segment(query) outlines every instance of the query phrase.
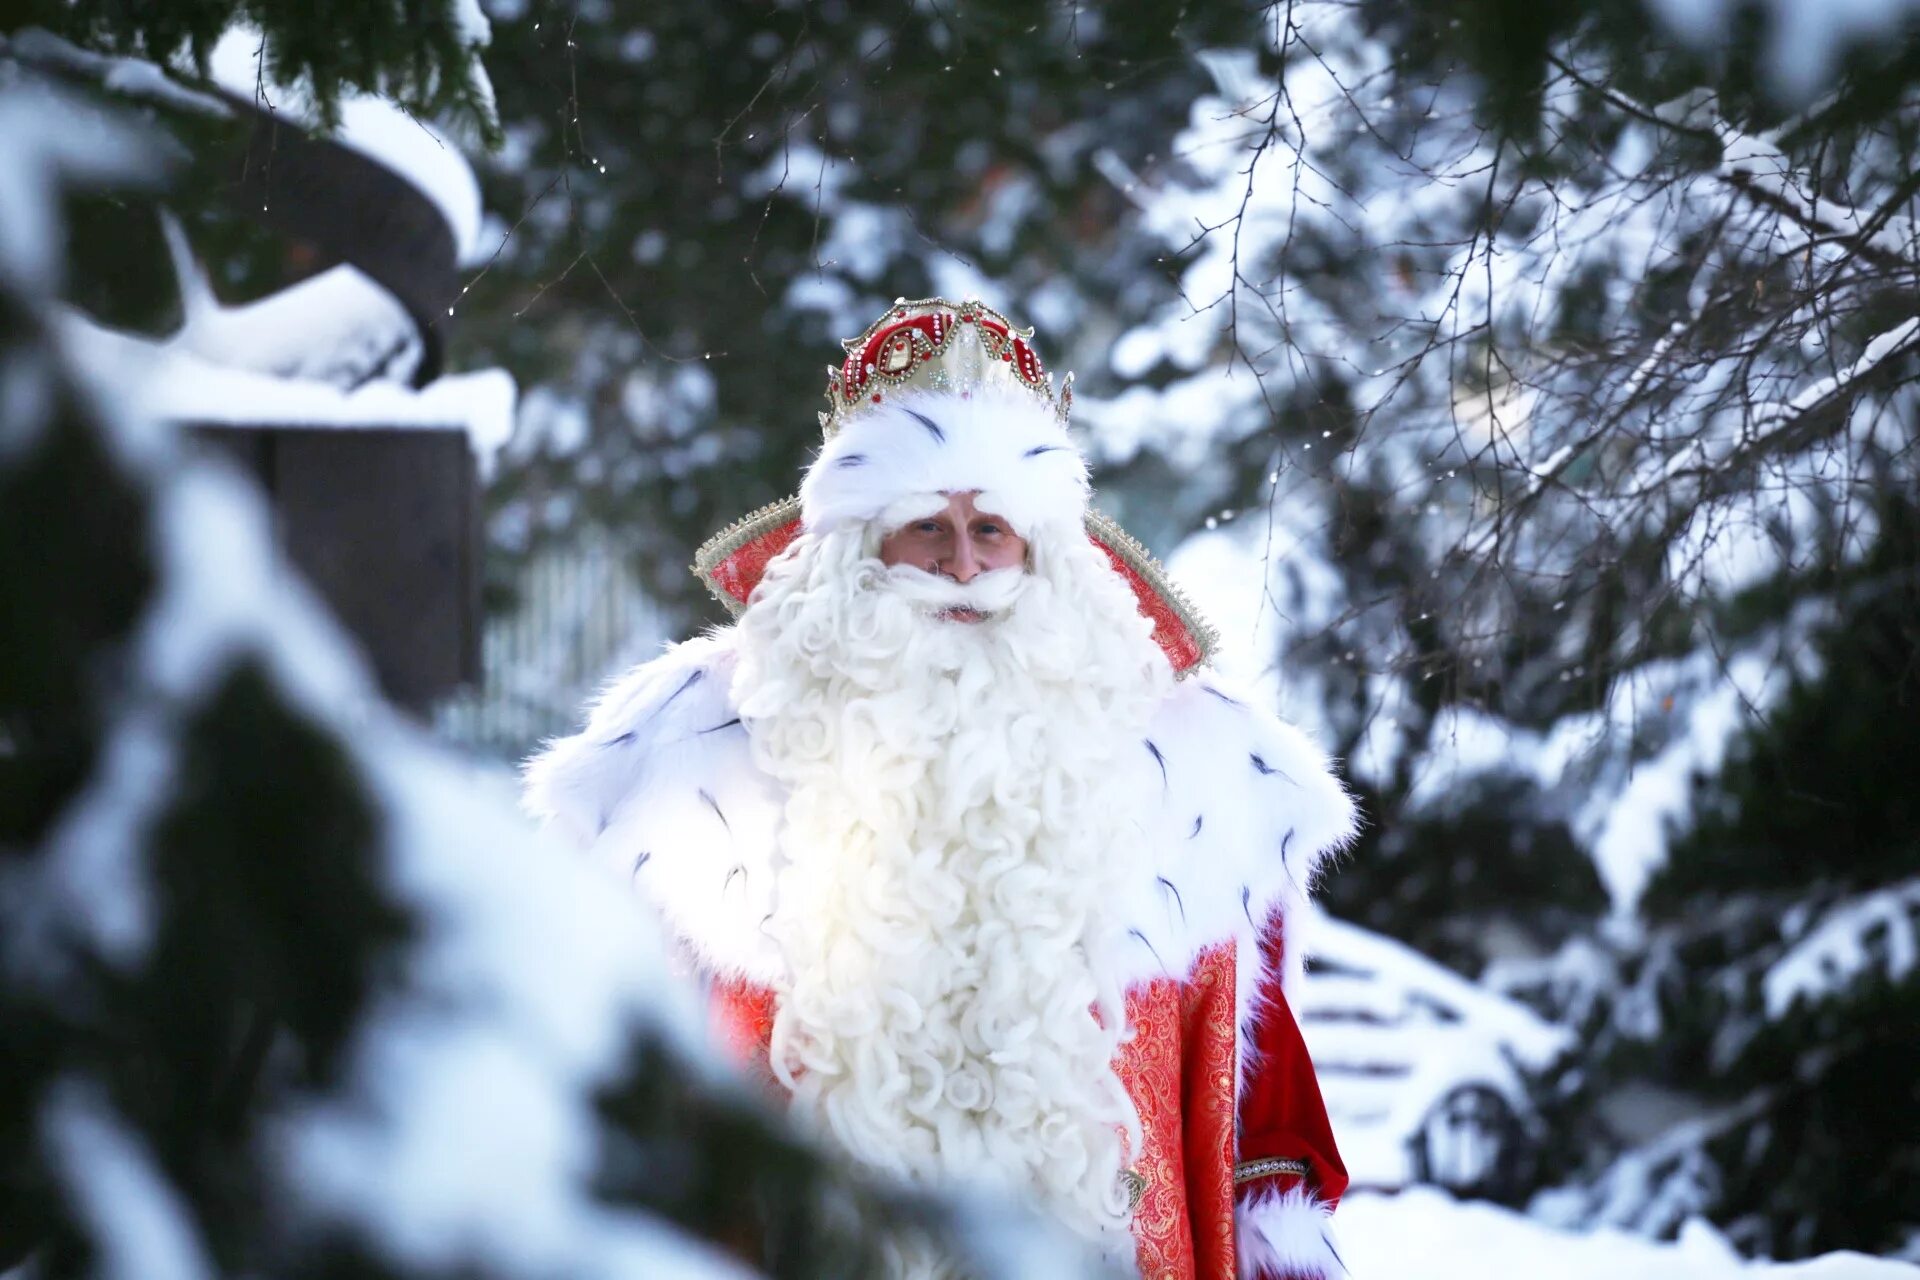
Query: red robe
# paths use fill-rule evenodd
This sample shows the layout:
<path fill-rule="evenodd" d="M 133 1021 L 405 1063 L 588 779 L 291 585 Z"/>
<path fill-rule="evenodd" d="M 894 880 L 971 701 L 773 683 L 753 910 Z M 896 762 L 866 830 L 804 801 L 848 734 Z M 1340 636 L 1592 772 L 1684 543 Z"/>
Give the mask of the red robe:
<path fill-rule="evenodd" d="M 1302 1191 L 1315 1212 L 1330 1213 L 1348 1184 L 1310 1061 L 1279 982 L 1282 936 L 1277 916 L 1263 939 L 1263 972 L 1253 975 L 1263 1009 L 1254 1022 L 1248 1071 L 1242 1074 L 1236 1057 L 1236 947 L 1226 941 L 1201 953 L 1184 982 L 1162 977 L 1131 987 L 1125 1007 L 1133 1034 L 1114 1065 L 1141 1118 L 1145 1148 L 1127 1170 L 1135 1192 L 1133 1227 L 1140 1273 L 1151 1280 L 1232 1280 L 1239 1275 L 1319 1275 L 1300 1267 L 1266 1273 L 1238 1268 L 1235 1207 L 1260 1197 Z M 715 1036 L 741 1064 L 778 1091 L 767 1059 L 775 1008 L 773 991 L 744 977 L 731 977 L 714 984 L 712 1003 Z"/>
<path fill-rule="evenodd" d="M 1310 1061 L 1285 997 L 1303 959 L 1286 935 L 1320 861 L 1353 834 L 1353 804 L 1305 737 L 1202 676 L 1184 680 L 1157 717 L 1130 768 L 1156 861 L 1151 878 L 1125 891 L 1114 908 L 1141 945 L 1128 961 L 1126 1014 L 1133 1031 L 1114 1064 L 1142 1120 L 1144 1144 L 1128 1171 L 1137 1195 L 1133 1221 L 1142 1276 L 1211 1279 L 1341 1276 L 1326 1221 L 1347 1183 Z M 784 797 L 755 767 L 729 693 L 732 654 L 725 634 L 679 646 L 609 689 L 579 736 L 557 743 L 528 769 L 528 804 L 637 883 L 713 983 L 716 1029 L 735 1055 L 766 1077 L 775 981 L 783 963 L 757 925 L 772 908 L 773 858 Z"/>

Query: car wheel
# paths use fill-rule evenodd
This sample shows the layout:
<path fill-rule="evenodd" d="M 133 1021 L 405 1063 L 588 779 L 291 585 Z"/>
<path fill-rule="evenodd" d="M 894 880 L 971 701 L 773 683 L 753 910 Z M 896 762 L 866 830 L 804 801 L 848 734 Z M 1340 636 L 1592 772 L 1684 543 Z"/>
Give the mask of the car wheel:
<path fill-rule="evenodd" d="M 1467 1085 L 1449 1092 L 1431 1109 L 1410 1141 L 1415 1180 L 1437 1184 L 1456 1195 L 1503 1200 L 1519 1195 L 1531 1182 L 1532 1153 L 1522 1125 L 1503 1095 L 1485 1085 Z"/>

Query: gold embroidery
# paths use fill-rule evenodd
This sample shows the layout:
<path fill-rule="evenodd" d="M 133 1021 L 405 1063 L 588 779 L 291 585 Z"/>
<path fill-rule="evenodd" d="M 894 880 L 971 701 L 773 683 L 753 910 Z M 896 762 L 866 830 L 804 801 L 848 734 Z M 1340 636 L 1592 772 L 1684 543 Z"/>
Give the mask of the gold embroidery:
<path fill-rule="evenodd" d="M 1187 1268 L 1191 1249 L 1182 1146 L 1181 1054 L 1178 985 L 1164 978 L 1133 988 L 1127 995 L 1127 1017 L 1134 1038 L 1115 1058 L 1115 1070 L 1134 1103 L 1141 1122 L 1144 1144 L 1131 1163 L 1141 1189 L 1132 1220 L 1138 1270 L 1142 1276 L 1157 1276 L 1171 1268 L 1178 1274 Z"/>
<path fill-rule="evenodd" d="M 745 609 L 745 603 L 729 594 L 715 581 L 714 572 L 730 557 L 744 546 L 792 522 L 801 515 L 801 499 L 796 495 L 757 509 L 731 523 L 707 540 L 697 551 L 691 570 L 723 606 L 736 616 Z"/>
<path fill-rule="evenodd" d="M 1196 1280 L 1232 1280 L 1236 1275 L 1232 1174 L 1237 1130 L 1237 1091 L 1235 1086 L 1236 954 L 1233 943 L 1219 943 L 1205 951 L 1195 962 L 1183 993 L 1182 1012 L 1187 1097 L 1186 1131 L 1188 1196 L 1195 1253 L 1193 1271 Z"/>
<path fill-rule="evenodd" d="M 1083 521 L 1089 535 L 1106 547 L 1147 583 L 1157 597 L 1172 611 L 1181 627 L 1187 632 L 1198 652 L 1198 659 L 1178 673 L 1182 677 L 1208 663 L 1218 649 L 1219 634 L 1199 613 L 1178 586 L 1174 584 L 1157 558 L 1110 517 L 1090 508 Z"/>

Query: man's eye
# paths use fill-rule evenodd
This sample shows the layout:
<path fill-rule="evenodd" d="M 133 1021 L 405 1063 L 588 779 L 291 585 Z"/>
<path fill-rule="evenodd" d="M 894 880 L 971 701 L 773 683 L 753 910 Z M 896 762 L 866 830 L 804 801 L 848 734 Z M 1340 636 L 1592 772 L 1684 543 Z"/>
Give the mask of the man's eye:
<path fill-rule="evenodd" d="M 977 532 L 982 535 L 987 536 L 998 536 L 1004 532 L 999 525 L 988 522 L 977 527 Z"/>
<path fill-rule="evenodd" d="M 916 531 L 925 534 L 937 534 L 942 531 L 940 525 L 936 522 L 928 520 L 919 522 L 914 526 Z"/>

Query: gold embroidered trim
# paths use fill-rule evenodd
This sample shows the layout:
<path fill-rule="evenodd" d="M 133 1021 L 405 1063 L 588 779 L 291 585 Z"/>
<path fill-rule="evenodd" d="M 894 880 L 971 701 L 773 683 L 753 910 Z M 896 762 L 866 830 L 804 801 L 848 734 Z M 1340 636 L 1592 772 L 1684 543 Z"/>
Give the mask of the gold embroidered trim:
<path fill-rule="evenodd" d="M 709 591 L 735 617 L 744 610 L 745 604 L 727 593 L 713 576 L 718 567 L 743 546 L 799 518 L 801 511 L 801 499 L 796 495 L 755 510 L 728 525 L 701 545 L 690 568 L 693 573 Z"/>
<path fill-rule="evenodd" d="M 1310 1167 L 1306 1161 L 1292 1158 L 1268 1157 L 1241 1163 L 1236 1166 L 1234 1180 L 1237 1186 L 1256 1179 L 1276 1175 L 1307 1176 Z"/>
<path fill-rule="evenodd" d="M 897 389 L 918 385 L 940 391 L 962 391 L 978 385 L 1004 384 L 1030 394 L 1046 406 L 1064 427 L 1072 407 L 1072 374 L 1068 374 L 1058 393 L 1033 344 L 1034 328 L 1021 326 L 978 300 L 955 301 L 937 297 L 911 300 L 900 298 L 856 337 L 841 340 L 847 357 L 860 356 L 884 329 L 930 319 L 936 332 L 932 338 L 914 327 L 907 328 L 906 362 L 898 367 L 886 367 L 887 352 L 881 352 L 881 363 L 860 366 L 857 394 L 844 374 L 844 365 L 829 366 L 826 396 L 830 408 L 818 415 L 824 438 L 832 441 L 847 420 L 868 412 L 879 397 L 874 388 Z M 949 367 L 948 358 L 959 336 L 970 329 L 979 340 L 982 359 L 980 368 Z M 1009 354 L 1015 343 L 1024 344 L 1031 366 Z M 984 319 L 1006 328 L 1006 337 L 980 322 Z"/>
<path fill-rule="evenodd" d="M 1180 589 L 1169 578 L 1160 562 L 1136 539 L 1110 517 L 1090 508 L 1085 518 L 1085 526 L 1090 534 L 1120 557 L 1135 573 L 1139 574 L 1172 609 L 1175 615 L 1192 637 L 1199 651 L 1196 661 L 1180 674 L 1180 679 L 1210 663 L 1219 646 L 1219 634 L 1199 613 Z"/>

